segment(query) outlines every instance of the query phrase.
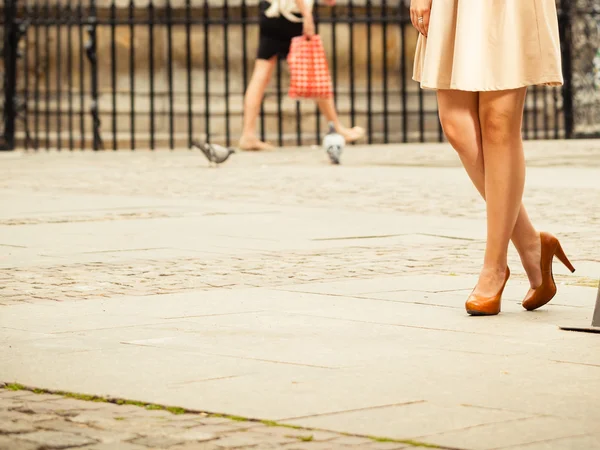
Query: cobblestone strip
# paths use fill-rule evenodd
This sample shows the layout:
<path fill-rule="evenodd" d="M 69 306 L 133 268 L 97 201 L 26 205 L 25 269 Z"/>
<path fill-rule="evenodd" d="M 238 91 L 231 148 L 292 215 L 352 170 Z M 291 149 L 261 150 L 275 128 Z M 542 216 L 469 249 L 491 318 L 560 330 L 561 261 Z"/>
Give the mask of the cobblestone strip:
<path fill-rule="evenodd" d="M 46 299 L 59 301 L 108 297 L 119 295 L 148 295 L 220 288 L 249 287 L 274 287 L 307 282 L 319 282 L 399 275 L 409 273 L 440 273 L 435 261 L 461 256 L 467 250 L 464 243 L 458 244 L 454 240 L 444 245 L 431 246 L 430 252 L 424 252 L 418 244 L 368 248 L 360 247 L 314 251 L 274 252 L 259 252 L 239 258 L 229 255 L 198 258 L 142 259 L 119 261 L 0 269 L 2 303 L 41 299 Z"/>
<path fill-rule="evenodd" d="M 41 300 L 64 301 L 101 298 L 123 295 L 150 295 L 191 291 L 253 287 L 285 287 L 293 284 L 363 279 L 377 277 L 432 274 L 439 275 L 471 275 L 477 272 L 483 257 L 484 245 L 482 241 L 441 239 L 434 245 L 423 246 L 417 242 L 384 246 L 348 247 L 315 251 L 259 252 L 239 258 L 229 255 L 216 256 L 210 259 L 198 258 L 135 259 L 115 262 L 99 262 L 0 269 L 0 303 L 4 305 Z M 574 261 L 599 261 L 595 246 L 575 246 L 570 254 Z M 557 275 L 557 280 L 575 284 L 586 283 L 580 277 Z M 511 254 L 513 267 L 519 265 L 516 254 Z M 562 237 L 568 241 L 571 237 L 565 233 Z"/>
<path fill-rule="evenodd" d="M 175 407 L 168 411 L 153 405 L 120 405 L 103 401 L 88 401 L 57 395 L 24 390 L 15 385 L 5 385 L 0 391 L 0 450 L 48 450 L 52 449 L 125 450 L 167 449 L 172 450 L 224 450 L 228 449 L 253 450 L 273 449 L 296 450 L 334 450 L 338 449 L 391 450 L 414 448 L 408 443 L 340 434 L 326 431 L 288 427 L 269 422 L 249 421 L 239 418 L 220 417 L 203 413 L 190 413 Z"/>

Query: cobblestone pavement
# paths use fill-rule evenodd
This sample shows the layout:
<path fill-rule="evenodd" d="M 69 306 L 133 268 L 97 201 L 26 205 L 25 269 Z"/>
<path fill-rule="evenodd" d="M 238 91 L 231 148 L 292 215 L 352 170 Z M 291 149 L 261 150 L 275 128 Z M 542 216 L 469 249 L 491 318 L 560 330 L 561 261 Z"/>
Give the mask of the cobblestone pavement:
<path fill-rule="evenodd" d="M 145 408 L 138 406 L 86 401 L 50 394 L 34 393 L 30 391 L 0 389 L 0 450 L 47 450 L 51 449 L 128 450 L 163 449 L 177 450 L 272 449 L 300 450 L 349 449 L 382 450 L 395 450 L 411 447 L 397 442 L 385 442 L 363 437 L 345 435 L 326 431 L 276 426 L 259 422 L 238 420 L 199 413 L 172 412 Z"/>

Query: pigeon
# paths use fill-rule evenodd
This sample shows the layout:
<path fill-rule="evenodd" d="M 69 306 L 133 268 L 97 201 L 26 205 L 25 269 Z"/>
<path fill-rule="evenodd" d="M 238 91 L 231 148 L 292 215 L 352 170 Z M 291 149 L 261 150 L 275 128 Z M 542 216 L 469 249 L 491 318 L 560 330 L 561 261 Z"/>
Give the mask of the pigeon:
<path fill-rule="evenodd" d="M 337 165 L 340 164 L 340 160 L 341 154 L 345 145 L 345 141 L 344 137 L 340 134 L 336 132 L 333 123 L 329 123 L 329 132 L 325 136 L 323 140 L 323 146 L 332 163 Z"/>
<path fill-rule="evenodd" d="M 229 148 L 216 144 L 211 144 L 207 142 L 192 141 L 192 145 L 197 148 L 201 150 L 206 157 L 210 163 L 218 165 L 226 161 L 235 151 L 233 148 Z"/>

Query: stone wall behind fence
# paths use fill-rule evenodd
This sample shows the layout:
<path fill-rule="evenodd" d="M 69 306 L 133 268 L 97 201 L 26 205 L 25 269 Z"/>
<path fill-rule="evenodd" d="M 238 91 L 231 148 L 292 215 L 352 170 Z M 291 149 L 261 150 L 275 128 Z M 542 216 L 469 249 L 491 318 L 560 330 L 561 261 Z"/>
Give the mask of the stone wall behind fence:
<path fill-rule="evenodd" d="M 600 135 L 600 0 L 569 0 L 573 2 L 571 6 L 573 10 L 572 29 L 572 48 L 574 127 L 575 134 L 592 135 Z"/>

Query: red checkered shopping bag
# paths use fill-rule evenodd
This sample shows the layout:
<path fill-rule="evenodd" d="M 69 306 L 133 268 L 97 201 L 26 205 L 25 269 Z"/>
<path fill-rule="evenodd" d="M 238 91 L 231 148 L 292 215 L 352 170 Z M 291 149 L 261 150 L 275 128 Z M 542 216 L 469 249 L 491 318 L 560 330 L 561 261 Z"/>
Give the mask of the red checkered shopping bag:
<path fill-rule="evenodd" d="M 292 41 L 288 57 L 288 61 L 290 72 L 290 85 L 289 96 L 294 99 L 307 98 L 331 98 L 333 95 L 331 79 L 329 73 L 327 60 L 320 36 L 315 35 L 309 39 L 304 36 L 294 37 Z"/>

